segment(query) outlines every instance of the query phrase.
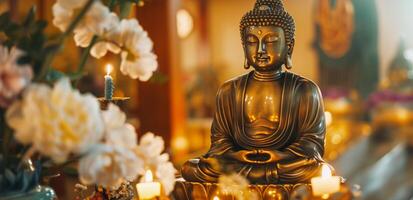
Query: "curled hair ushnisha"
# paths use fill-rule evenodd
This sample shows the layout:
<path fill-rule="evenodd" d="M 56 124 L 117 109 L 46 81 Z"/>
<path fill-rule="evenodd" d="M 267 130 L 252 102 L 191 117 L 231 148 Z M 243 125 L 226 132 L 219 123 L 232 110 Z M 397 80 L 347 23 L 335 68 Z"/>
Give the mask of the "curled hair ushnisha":
<path fill-rule="evenodd" d="M 275 26 L 279 27 L 283 29 L 285 34 L 286 44 L 288 48 L 288 53 L 291 57 L 293 52 L 295 41 L 295 24 L 294 20 L 290 14 L 286 12 L 283 5 L 282 0 L 257 0 L 255 4 L 254 9 L 248 12 L 242 17 L 240 25 L 240 30 L 241 34 L 242 42 L 245 43 L 245 28 L 251 26 Z"/>

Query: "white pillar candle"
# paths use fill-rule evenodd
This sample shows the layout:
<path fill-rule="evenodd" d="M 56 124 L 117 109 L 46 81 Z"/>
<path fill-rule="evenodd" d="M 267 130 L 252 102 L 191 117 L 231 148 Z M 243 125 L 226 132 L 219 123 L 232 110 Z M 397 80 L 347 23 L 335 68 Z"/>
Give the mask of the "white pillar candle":
<path fill-rule="evenodd" d="M 322 176 L 320 177 L 316 177 L 311 179 L 312 188 L 314 197 L 315 196 L 326 196 L 339 192 L 340 188 L 340 177 L 336 176 L 332 176 L 330 168 L 326 165 L 323 165 L 322 170 Z"/>
<path fill-rule="evenodd" d="M 146 182 L 140 183 L 139 183 L 136 185 L 138 194 L 140 200 L 146 200 L 153 199 L 160 196 L 161 190 L 161 184 L 158 182 L 153 182 L 153 176 L 151 171 L 147 169 L 144 180 Z"/>

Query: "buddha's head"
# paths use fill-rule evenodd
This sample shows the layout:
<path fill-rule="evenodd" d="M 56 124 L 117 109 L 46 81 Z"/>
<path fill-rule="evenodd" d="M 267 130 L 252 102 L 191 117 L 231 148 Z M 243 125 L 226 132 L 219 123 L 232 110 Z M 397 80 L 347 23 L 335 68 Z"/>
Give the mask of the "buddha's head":
<path fill-rule="evenodd" d="M 292 67 L 291 59 L 295 40 L 295 24 L 293 18 L 284 9 L 282 0 L 258 0 L 255 4 L 254 9 L 245 14 L 242 19 L 240 25 L 241 36 L 246 59 L 245 64 L 245 68 L 249 68 L 249 66 L 253 66 L 256 71 L 266 71 L 279 70 L 284 64 L 288 69 Z"/>

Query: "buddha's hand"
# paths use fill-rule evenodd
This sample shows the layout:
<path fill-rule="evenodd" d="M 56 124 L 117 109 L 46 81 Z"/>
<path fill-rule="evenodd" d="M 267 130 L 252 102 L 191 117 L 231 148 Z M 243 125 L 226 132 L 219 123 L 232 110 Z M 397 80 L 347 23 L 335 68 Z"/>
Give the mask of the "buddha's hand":
<path fill-rule="evenodd" d="M 255 150 L 238 150 L 240 151 L 235 151 L 227 152 L 226 155 L 228 157 L 245 163 L 252 164 L 257 164 L 257 160 L 254 159 L 258 152 Z"/>
<path fill-rule="evenodd" d="M 265 164 L 277 162 L 283 159 L 284 158 L 283 153 L 275 150 L 269 150 L 259 149 L 258 152 L 259 157 L 262 158 L 257 162 L 260 164 Z"/>

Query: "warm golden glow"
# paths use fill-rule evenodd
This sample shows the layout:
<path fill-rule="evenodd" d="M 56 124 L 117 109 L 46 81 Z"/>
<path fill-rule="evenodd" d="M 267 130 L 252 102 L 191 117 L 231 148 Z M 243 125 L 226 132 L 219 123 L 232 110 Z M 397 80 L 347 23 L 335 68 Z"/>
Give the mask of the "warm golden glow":
<path fill-rule="evenodd" d="M 325 177 L 323 178 L 327 177 L 331 177 L 332 175 L 331 169 L 326 165 L 323 165 L 322 168 L 322 177 Z"/>
<path fill-rule="evenodd" d="M 153 175 L 151 170 L 147 170 L 145 174 L 145 176 L 144 180 L 146 183 L 153 182 Z"/>
<path fill-rule="evenodd" d="M 174 150 L 183 151 L 187 150 L 189 147 L 188 139 L 185 136 L 181 135 L 183 136 L 178 136 L 173 139 L 172 143 Z"/>
<path fill-rule="evenodd" d="M 185 38 L 189 36 L 192 31 L 194 27 L 194 24 L 193 19 L 189 12 L 188 11 L 184 9 L 180 9 L 177 13 L 176 15 L 177 21 L 177 28 L 178 36 L 181 38 Z"/>
<path fill-rule="evenodd" d="M 326 111 L 325 114 L 325 116 L 326 126 L 330 126 L 332 124 L 333 118 L 331 112 Z"/>
<path fill-rule="evenodd" d="M 113 68 L 111 64 L 107 64 L 106 67 L 106 74 L 109 75 L 112 71 Z"/>
<path fill-rule="evenodd" d="M 220 200 L 219 197 L 216 196 L 212 199 L 215 200 Z"/>

